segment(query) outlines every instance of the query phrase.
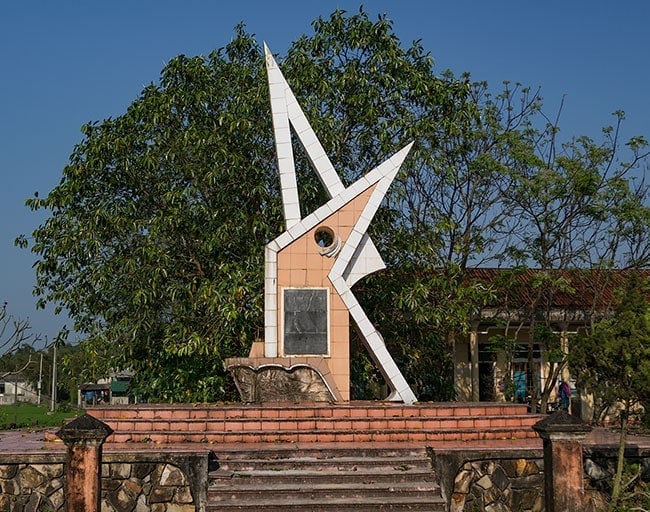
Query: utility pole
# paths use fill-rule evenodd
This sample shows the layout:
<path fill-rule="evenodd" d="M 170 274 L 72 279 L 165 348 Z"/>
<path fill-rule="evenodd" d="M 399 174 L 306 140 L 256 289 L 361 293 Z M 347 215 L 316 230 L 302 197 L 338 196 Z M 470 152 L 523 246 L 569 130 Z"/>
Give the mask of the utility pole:
<path fill-rule="evenodd" d="M 42 379 L 43 363 L 43 355 L 42 350 L 40 356 L 39 378 L 37 386 L 38 392 L 38 398 L 37 405 L 40 406 L 41 404 Z"/>
<path fill-rule="evenodd" d="M 18 397 L 18 374 L 14 372 L 14 423 L 15 429 L 17 426 L 17 419 Z"/>
<path fill-rule="evenodd" d="M 57 345 L 56 340 L 53 346 L 53 356 L 52 379 L 51 402 L 51 412 L 54 412 L 56 407 L 56 403 L 57 387 L 56 389 L 57 381 L 57 370 L 56 366 L 57 358 L 56 356 L 57 352 Z"/>

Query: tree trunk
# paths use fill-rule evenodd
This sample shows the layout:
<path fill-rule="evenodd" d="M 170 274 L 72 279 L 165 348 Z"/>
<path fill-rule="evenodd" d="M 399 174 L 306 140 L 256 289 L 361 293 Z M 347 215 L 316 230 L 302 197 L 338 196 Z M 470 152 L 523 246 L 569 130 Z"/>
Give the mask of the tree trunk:
<path fill-rule="evenodd" d="M 613 484 L 612 493 L 612 498 L 609 507 L 610 512 L 614 511 L 616 508 L 620 493 L 623 468 L 625 460 L 624 456 L 626 444 L 626 438 L 628 422 L 628 412 L 629 406 L 626 404 L 624 409 L 621 414 L 621 426 L 619 442 L 617 463 L 616 472 Z"/>
<path fill-rule="evenodd" d="M 540 408 L 539 412 L 543 414 L 546 414 L 548 410 L 548 395 L 544 393 L 541 394 L 540 403 Z"/>

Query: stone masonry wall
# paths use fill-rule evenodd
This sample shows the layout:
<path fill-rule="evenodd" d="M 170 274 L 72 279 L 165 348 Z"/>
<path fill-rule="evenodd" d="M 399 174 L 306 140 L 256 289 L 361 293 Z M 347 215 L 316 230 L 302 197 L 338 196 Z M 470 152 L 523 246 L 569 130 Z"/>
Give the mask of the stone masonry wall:
<path fill-rule="evenodd" d="M 102 467 L 102 493 L 101 512 L 191 512 L 205 510 L 205 490 L 207 486 L 207 455 L 198 459 L 205 459 L 205 463 L 197 463 L 196 456 L 176 457 L 174 461 L 155 461 L 146 456 L 140 462 L 136 453 L 125 458 L 132 460 L 121 460 L 117 457 L 106 457 Z M 0 512 L 62 512 L 64 508 L 64 455 L 50 455 L 43 461 L 33 460 L 20 463 L 10 463 L 4 460 L 0 461 Z"/>
<path fill-rule="evenodd" d="M 450 512 L 544 512 L 544 485 L 542 450 L 525 450 L 501 452 L 465 452 L 458 450 L 429 450 L 432 464 L 443 495 L 447 501 Z M 606 510 L 610 487 L 614 475 L 616 460 L 616 450 L 597 447 L 586 450 L 584 463 L 585 479 L 585 503 L 584 512 L 600 512 Z M 627 462 L 637 466 L 642 482 L 650 482 L 650 457 L 647 452 L 639 453 L 631 446 L 626 455 Z"/>
<path fill-rule="evenodd" d="M 465 463 L 455 478 L 453 493 L 451 499 L 450 512 L 483 511 L 520 512 L 543 512 L 544 508 L 543 490 L 544 486 L 543 463 L 541 459 L 529 460 L 525 459 L 480 461 Z"/>
<path fill-rule="evenodd" d="M 102 512 L 130 512 L 135 510 L 139 511 L 166 512 L 193 512 L 195 509 L 193 497 L 187 476 L 176 466 L 164 463 L 111 463 L 102 465 L 102 495 L 101 508 Z"/>
<path fill-rule="evenodd" d="M 455 450 L 429 450 L 433 468 L 450 512 L 544 512 L 544 496 L 543 454 L 541 449 L 517 450 L 490 451 L 484 450 L 471 451 Z"/>
<path fill-rule="evenodd" d="M 0 464 L 0 512 L 23 512 L 50 511 L 55 512 L 63 510 L 64 500 L 63 496 L 64 474 L 64 462 L 58 463 L 31 463 Z"/>

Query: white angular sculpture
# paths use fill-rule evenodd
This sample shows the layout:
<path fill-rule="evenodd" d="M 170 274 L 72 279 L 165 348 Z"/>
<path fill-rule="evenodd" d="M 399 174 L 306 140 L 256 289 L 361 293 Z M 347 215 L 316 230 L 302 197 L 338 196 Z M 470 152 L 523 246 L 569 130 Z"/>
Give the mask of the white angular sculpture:
<path fill-rule="evenodd" d="M 265 246 L 265 325 L 264 358 L 272 361 L 276 358 L 300 358 L 301 364 L 309 364 L 309 357 L 320 359 L 317 367 L 323 367 L 323 359 L 333 375 L 328 384 L 335 398 L 349 399 L 349 342 L 347 338 L 348 320 L 351 315 L 367 348 L 391 390 L 388 400 L 413 404 L 417 399 L 389 353 L 381 336 L 367 317 L 350 288 L 359 279 L 386 266 L 367 233 L 369 225 L 412 145 L 407 146 L 347 188 L 342 183 L 269 50 L 264 45 L 268 75 L 275 140 L 286 226 L 286 231 Z M 291 127 L 300 141 L 331 200 L 304 218 L 301 218 L 291 136 Z M 326 330 L 319 323 L 324 311 L 328 312 Z M 312 297 L 322 297 L 319 303 L 316 307 Z M 304 353 L 299 352 L 300 343 L 304 343 Z"/>

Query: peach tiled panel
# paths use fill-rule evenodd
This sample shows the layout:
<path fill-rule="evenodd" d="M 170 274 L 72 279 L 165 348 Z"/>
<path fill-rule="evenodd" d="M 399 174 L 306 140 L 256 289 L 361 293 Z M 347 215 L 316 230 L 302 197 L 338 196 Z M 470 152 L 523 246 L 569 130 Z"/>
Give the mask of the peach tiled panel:
<path fill-rule="evenodd" d="M 344 400 L 349 400 L 349 311 L 327 277 L 335 260 L 319 253 L 320 248 L 315 241 L 315 232 L 323 226 L 329 227 L 340 239 L 343 245 L 349 236 L 376 186 L 374 185 L 335 212 L 318 225 L 278 252 L 277 258 L 278 274 L 277 284 L 279 298 L 283 289 L 304 287 L 315 288 L 327 288 L 329 292 L 329 317 L 328 321 L 329 351 L 327 363 L 340 393 Z M 278 338 L 280 342 L 280 352 L 282 356 L 283 322 L 282 300 L 277 312 Z"/>

